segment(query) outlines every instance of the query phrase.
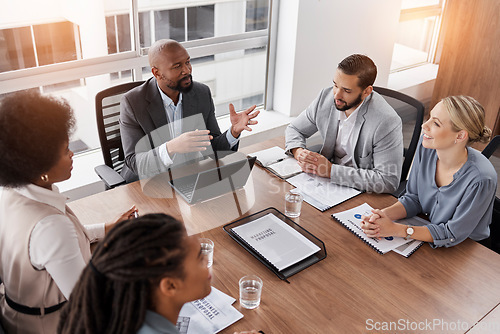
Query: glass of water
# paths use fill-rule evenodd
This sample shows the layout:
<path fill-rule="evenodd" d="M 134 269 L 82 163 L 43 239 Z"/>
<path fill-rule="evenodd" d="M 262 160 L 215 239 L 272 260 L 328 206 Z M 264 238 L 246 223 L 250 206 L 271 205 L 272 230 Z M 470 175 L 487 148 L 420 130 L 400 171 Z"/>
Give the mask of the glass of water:
<path fill-rule="evenodd" d="M 248 275 L 243 277 L 239 280 L 240 302 L 241 306 L 248 309 L 253 309 L 257 308 L 260 304 L 262 290 L 263 284 L 262 280 L 256 275 Z"/>
<path fill-rule="evenodd" d="M 200 238 L 201 247 L 201 251 L 203 255 L 207 258 L 207 267 L 211 267 L 213 263 L 213 257 L 214 245 L 213 241 L 207 238 Z"/>
<path fill-rule="evenodd" d="M 297 189 L 293 189 L 286 193 L 285 198 L 285 215 L 292 218 L 296 218 L 300 216 L 303 197 Z"/>

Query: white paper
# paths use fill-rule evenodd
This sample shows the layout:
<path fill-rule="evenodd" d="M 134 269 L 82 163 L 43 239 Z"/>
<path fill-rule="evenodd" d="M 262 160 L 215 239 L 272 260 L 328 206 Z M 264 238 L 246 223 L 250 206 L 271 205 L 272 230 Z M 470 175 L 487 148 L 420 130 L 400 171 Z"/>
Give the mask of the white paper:
<path fill-rule="evenodd" d="M 346 227 L 365 241 L 384 254 L 404 244 L 408 243 L 408 240 L 400 237 L 385 237 L 380 239 L 370 238 L 364 233 L 361 227 L 361 223 L 362 221 L 361 216 L 368 216 L 372 214 L 372 207 L 366 203 L 349 210 L 334 214 L 332 216 L 342 222 Z"/>
<path fill-rule="evenodd" d="M 247 242 L 252 247 L 276 267 L 280 271 L 302 260 L 319 251 L 320 248 L 294 229 L 273 214 L 267 214 L 267 215 L 232 229 L 237 234 Z"/>
<path fill-rule="evenodd" d="M 179 331 L 183 334 L 214 334 L 219 332 L 229 326 L 243 317 L 243 315 L 231 305 L 237 300 L 213 287 L 211 293 L 205 298 L 199 300 L 184 304 L 180 312 L 177 324 Z"/>
<path fill-rule="evenodd" d="M 340 203 L 361 193 L 361 191 L 355 189 L 334 184 L 330 179 L 310 174 L 303 173 L 287 179 L 287 181 L 298 189 L 304 195 L 304 199 L 306 202 L 322 211 L 332 207 Z"/>

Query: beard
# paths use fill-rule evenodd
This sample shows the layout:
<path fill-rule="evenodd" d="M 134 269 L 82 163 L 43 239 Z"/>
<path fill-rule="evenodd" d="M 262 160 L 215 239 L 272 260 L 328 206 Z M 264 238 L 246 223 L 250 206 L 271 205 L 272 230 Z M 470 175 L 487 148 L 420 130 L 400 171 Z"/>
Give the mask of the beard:
<path fill-rule="evenodd" d="M 358 106 L 363 100 L 361 96 L 363 95 L 361 94 L 359 94 L 355 101 L 350 104 L 349 104 L 343 100 L 339 100 L 341 101 L 345 103 L 346 104 L 342 107 L 338 107 L 335 103 L 337 110 L 342 111 L 346 111 L 350 109 Z"/>
<path fill-rule="evenodd" d="M 186 93 L 190 91 L 191 90 L 193 85 L 192 76 L 190 73 L 189 75 L 178 81 L 175 87 L 169 87 L 171 88 L 182 93 Z M 189 86 L 182 86 L 182 80 L 189 78 L 190 82 L 191 82 Z"/>

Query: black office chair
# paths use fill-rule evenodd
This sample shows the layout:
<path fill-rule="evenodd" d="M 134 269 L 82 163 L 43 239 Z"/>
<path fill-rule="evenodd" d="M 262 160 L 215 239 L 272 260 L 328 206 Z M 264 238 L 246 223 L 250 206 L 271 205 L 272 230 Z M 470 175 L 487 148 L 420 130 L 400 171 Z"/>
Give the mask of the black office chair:
<path fill-rule="evenodd" d="M 386 101 L 391 105 L 402 119 L 402 124 L 404 148 L 404 159 L 399 187 L 392 195 L 396 197 L 399 197 L 405 193 L 406 189 L 407 177 L 410 169 L 420 136 L 424 115 L 425 108 L 423 104 L 414 98 L 400 92 L 386 88 L 374 86 L 374 90 L 378 93 L 383 96 Z"/>
<path fill-rule="evenodd" d="M 137 81 L 118 85 L 104 90 L 97 93 L 95 102 L 96 104 L 96 115 L 100 142 L 105 164 L 95 167 L 95 171 L 105 184 L 107 190 L 125 183 L 123 177 L 119 174 L 124 164 L 124 154 L 121 141 L 119 124 L 120 104 L 120 100 L 123 94 L 129 91 L 129 90 L 142 84 L 145 81 Z"/>
<path fill-rule="evenodd" d="M 492 218 L 492 222 L 490 226 L 490 238 L 486 239 L 482 244 L 493 250 L 498 253 L 500 253 L 500 189 L 497 182 L 497 188 L 493 211 Z M 497 178 L 500 171 L 500 150 L 498 149 L 500 145 L 500 136 L 495 136 L 485 148 L 481 153 L 486 156 L 494 166 L 497 173 Z"/>

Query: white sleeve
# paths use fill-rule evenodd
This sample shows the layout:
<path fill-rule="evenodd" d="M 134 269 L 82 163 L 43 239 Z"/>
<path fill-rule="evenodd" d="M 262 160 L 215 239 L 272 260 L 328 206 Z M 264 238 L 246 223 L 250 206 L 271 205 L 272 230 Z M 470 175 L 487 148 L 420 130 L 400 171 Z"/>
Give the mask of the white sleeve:
<path fill-rule="evenodd" d="M 32 265 L 37 269 L 41 270 L 45 268 L 52 277 L 64 296 L 68 299 L 71 292 L 86 264 L 81 253 L 78 242 L 76 231 L 74 225 L 68 217 L 61 215 L 51 215 L 38 222 L 33 229 L 30 237 L 29 246 L 29 252 Z"/>
<path fill-rule="evenodd" d="M 91 242 L 94 242 L 104 238 L 105 234 L 105 223 L 99 223 L 101 224 L 83 225 Z"/>
<path fill-rule="evenodd" d="M 167 143 L 165 143 L 158 147 L 159 153 L 160 158 L 164 165 L 167 167 L 173 164 L 172 158 L 170 156 L 167 149 L 166 144 Z"/>

